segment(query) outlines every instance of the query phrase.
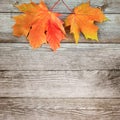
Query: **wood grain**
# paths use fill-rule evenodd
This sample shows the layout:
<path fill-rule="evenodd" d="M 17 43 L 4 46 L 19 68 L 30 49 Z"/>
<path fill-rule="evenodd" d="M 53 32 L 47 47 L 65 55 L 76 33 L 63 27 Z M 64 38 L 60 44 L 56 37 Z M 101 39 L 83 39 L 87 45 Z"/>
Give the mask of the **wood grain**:
<path fill-rule="evenodd" d="M 120 70 L 117 71 L 113 70 L 106 70 L 102 71 L 96 70 L 92 71 L 88 71 L 82 70 L 84 71 L 1 71 L 0 74 L 0 97 L 30 97 L 49 98 L 75 98 L 79 97 L 94 98 L 120 98 Z"/>
<path fill-rule="evenodd" d="M 111 20 L 109 21 L 104 23 L 100 25 L 99 23 L 99 25 L 100 29 L 99 34 L 98 33 L 100 43 L 120 43 L 120 14 L 107 14 L 106 16 Z M 4 13 L 0 13 L 0 22 L 1 20 L 2 24 L 0 24 L 0 43 L 10 42 L 8 43 L 15 42 L 27 42 L 27 40 L 23 37 L 18 38 L 13 36 L 12 33 L 12 27 L 14 23 L 14 20 L 13 22 L 12 17 L 16 15 L 17 14 Z M 67 34 L 68 40 L 64 40 L 63 42 L 74 42 L 73 36 L 69 34 Z M 79 42 L 85 42 L 89 43 L 91 42 L 95 42 L 97 41 L 85 40 L 83 36 L 81 37 L 80 38 Z M 67 15 L 65 14 L 64 14 L 63 18 Z"/>
<path fill-rule="evenodd" d="M 30 47 L 28 43 L 24 37 L 17 38 L 12 35 L 12 27 L 14 23 L 12 17 L 21 13 L 15 8 L 15 5 L 25 3 L 27 3 L 31 0 L 0 0 L 0 120 L 120 120 L 120 0 L 91 0 L 91 4 L 92 6 L 104 8 L 104 12 L 110 20 L 100 25 L 99 24 L 100 30 L 98 34 L 100 42 L 98 43 L 94 41 L 86 41 L 82 35 L 80 41 L 81 43 L 77 45 L 73 44 L 74 40 L 72 35 L 70 35 L 68 29 L 67 32 L 68 40 L 63 40 L 63 43 L 61 44 L 61 48 L 54 52 L 51 51 L 48 45 L 43 45 L 41 48 L 34 50 Z M 70 13 L 61 1 L 54 9 L 53 11 L 62 13 L 64 15 L 60 18 L 63 19 Z M 77 5 L 83 2 L 85 2 L 88 0 L 66 0 L 67 5 L 72 9 Z M 57 0 L 44 0 L 50 9 Z M 34 0 L 34 2 L 39 3 L 40 0 Z"/>
<path fill-rule="evenodd" d="M 61 48 L 57 51 L 56 52 L 52 52 L 49 47 L 50 46 L 45 45 L 41 48 L 34 50 L 27 44 L 20 43 L 18 44 L 12 43 L 14 44 L 8 43 L 1 43 L 0 46 L 0 70 L 59 70 L 57 71 L 64 70 L 113 70 L 119 70 L 120 68 L 120 44 L 77 44 L 79 45 L 73 44 L 61 44 Z"/>
<path fill-rule="evenodd" d="M 95 0 L 91 0 L 91 5 L 97 7 L 99 6 L 100 7 L 104 6 L 102 7 L 105 8 L 105 11 L 103 12 L 108 13 L 120 13 L 120 1 L 118 0 L 98 0 L 100 1 Z M 31 1 L 29 0 L 0 0 L 0 12 L 18 12 L 18 11 L 15 7 L 16 4 L 28 3 Z M 68 0 L 66 1 L 65 1 L 70 8 L 72 9 L 76 6 L 82 3 L 82 2 L 86 2 L 89 0 Z M 54 9 L 54 11 L 62 13 L 70 13 L 70 11 L 64 6 L 62 2 L 60 2 Z M 45 0 L 44 0 L 46 4 L 47 4 L 49 8 L 51 8 L 57 0 L 51 0 L 53 1 Z M 39 0 L 34 0 L 34 2 L 39 3 Z"/>
<path fill-rule="evenodd" d="M 82 120 L 119 120 L 120 116 L 120 100 L 118 99 L 40 99 L 22 98 L 24 99 L 16 98 L 6 98 L 8 99 L 3 98 L 1 99 L 0 100 L 0 120 L 34 120 L 32 119 L 39 120 Z"/>

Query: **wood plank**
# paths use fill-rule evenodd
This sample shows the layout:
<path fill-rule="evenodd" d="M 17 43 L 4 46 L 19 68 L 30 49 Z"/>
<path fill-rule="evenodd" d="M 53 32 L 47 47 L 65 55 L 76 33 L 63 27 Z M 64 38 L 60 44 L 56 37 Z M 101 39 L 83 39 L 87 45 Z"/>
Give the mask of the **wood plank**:
<path fill-rule="evenodd" d="M 87 97 L 91 97 L 98 98 L 96 97 L 103 98 L 120 98 L 120 71 L 110 70 L 99 71 L 99 70 L 88 71 L 82 70 L 84 71 L 34 71 L 30 70 L 32 71 L 1 71 L 0 74 L 0 97 L 30 97 L 49 98 L 66 98 Z"/>
<path fill-rule="evenodd" d="M 95 6 L 96 7 L 100 6 L 101 8 L 102 6 L 105 7 L 105 13 L 120 13 L 120 1 L 118 0 L 98 0 L 100 1 L 95 0 L 91 0 L 91 5 Z M 18 12 L 18 11 L 14 6 L 14 5 L 19 4 L 25 3 L 29 3 L 30 0 L 21 0 L 17 1 L 15 0 L 1 0 L 0 3 L 0 12 Z M 82 3 L 83 2 L 89 1 L 87 0 L 68 0 L 66 1 L 65 1 L 70 8 L 72 9 L 76 6 Z M 70 11 L 64 6 L 62 2 L 60 2 L 54 9 L 54 11 L 58 12 L 59 11 L 61 13 L 70 13 Z M 45 2 L 48 6 L 50 9 L 53 6 L 56 1 L 57 0 L 48 1 L 50 0 L 44 0 Z M 39 0 L 34 0 L 34 2 L 39 3 Z"/>
<path fill-rule="evenodd" d="M 12 43 L 1 43 L 0 46 L 0 70 L 60 70 L 58 71 L 63 70 L 110 70 L 114 69 L 115 70 L 119 70 L 120 68 L 120 44 L 77 44 L 79 45 L 73 44 L 61 44 L 61 48 L 56 51 L 57 52 L 52 52 L 49 47 L 50 46 L 45 45 L 41 48 L 34 50 L 27 44 L 21 43 L 17 44 L 17 43 L 10 44 Z"/>
<path fill-rule="evenodd" d="M 100 28 L 99 35 L 98 33 L 100 43 L 120 43 L 120 14 L 107 14 L 106 16 L 111 20 L 100 25 L 99 24 Z M 12 17 L 16 15 L 17 14 L 4 13 L 0 13 L 0 21 L 2 21 L 2 24 L 0 24 L 0 43 L 3 42 L 3 43 L 7 42 L 11 43 L 12 42 L 24 42 L 28 41 L 24 38 L 23 37 L 19 38 L 13 36 L 12 33 L 12 27 L 14 23 L 14 20 L 13 22 Z M 67 33 L 68 39 L 69 40 L 65 40 L 62 42 L 74 42 L 73 37 L 72 35 L 68 34 Z M 83 36 L 82 36 L 79 41 L 82 42 L 97 42 L 95 41 L 85 40 Z M 62 17 L 65 18 L 66 14 Z"/>
<path fill-rule="evenodd" d="M 0 99 L 0 120 L 34 120 L 32 119 L 39 120 L 119 120 L 120 118 L 120 99 L 40 99 L 26 98 L 20 99 L 22 98 L 11 98 L 7 99 L 3 98 L 4 99 Z"/>

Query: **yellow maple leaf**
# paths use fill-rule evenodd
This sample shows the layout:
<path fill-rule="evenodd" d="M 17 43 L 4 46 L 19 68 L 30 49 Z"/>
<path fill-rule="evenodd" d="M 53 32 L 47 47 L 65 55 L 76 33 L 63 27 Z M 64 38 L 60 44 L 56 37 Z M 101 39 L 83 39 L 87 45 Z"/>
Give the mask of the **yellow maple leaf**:
<path fill-rule="evenodd" d="M 90 39 L 98 41 L 98 37 L 97 32 L 99 28 L 93 23 L 98 22 L 102 22 L 107 20 L 107 19 L 103 13 L 99 8 L 94 8 L 90 6 L 90 2 L 86 2 L 88 3 L 83 3 L 80 5 L 74 8 L 74 13 L 68 16 L 65 20 L 65 24 L 66 28 L 68 26 L 70 26 L 70 32 L 74 34 L 75 41 L 77 44 L 80 36 L 80 35 L 78 34 L 83 33 L 83 35 L 84 35 L 86 39 Z"/>

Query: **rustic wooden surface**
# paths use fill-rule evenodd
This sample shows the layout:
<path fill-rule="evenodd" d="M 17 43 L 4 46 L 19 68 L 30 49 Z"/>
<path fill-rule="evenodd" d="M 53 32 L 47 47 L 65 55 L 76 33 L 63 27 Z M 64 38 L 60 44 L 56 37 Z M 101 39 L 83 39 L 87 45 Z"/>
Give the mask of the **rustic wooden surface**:
<path fill-rule="evenodd" d="M 21 98 L 10 98 L 4 99 L 6 98 L 1 98 L 0 103 L 0 120 L 119 120 L 120 116 L 120 103 L 119 99 L 51 99 L 25 98 L 19 99 Z"/>
<path fill-rule="evenodd" d="M 106 16 L 111 20 L 109 21 L 104 23 L 100 25 L 99 25 L 101 29 L 100 28 L 99 35 L 99 39 L 100 43 L 120 43 L 120 39 L 119 41 L 120 35 L 120 25 L 119 27 L 120 21 L 120 14 L 106 14 Z M 12 26 L 14 23 L 13 19 L 11 18 L 16 15 L 18 14 L 16 13 L 0 13 L 0 21 L 2 21 L 2 24 L 0 24 L 0 43 L 3 42 L 3 43 L 6 42 L 12 43 L 13 42 L 26 42 L 26 39 L 22 37 L 20 38 L 19 39 L 13 36 L 12 35 Z M 64 42 L 74 42 L 73 39 L 72 35 L 68 35 L 68 40 L 64 40 Z M 96 42 L 94 41 L 86 40 L 82 37 L 81 36 L 79 42 Z M 64 18 L 67 14 L 64 14 L 63 17 Z M 98 43 L 97 41 L 96 43 Z"/>
<path fill-rule="evenodd" d="M 52 52 L 47 45 L 43 45 L 41 48 L 34 50 L 31 48 L 24 37 L 18 38 L 12 36 L 12 28 L 11 28 L 14 23 L 12 16 L 20 14 L 18 10 L 13 5 L 24 3 L 28 3 L 30 0 L 0 0 L 0 120 L 120 120 L 120 6 L 120 0 L 91 0 L 91 5 L 104 8 L 104 13 L 111 20 L 100 25 L 99 38 L 100 42 L 90 41 L 86 41 L 82 36 L 79 44 L 75 46 L 72 35 L 68 35 L 68 40 L 64 40 L 60 48 L 56 52 Z M 67 14 L 70 13 L 63 5 L 61 1 L 58 6 L 54 10 L 55 12 L 58 11 L 63 14 L 62 18 L 64 19 Z M 66 2 L 71 9 L 83 2 L 88 0 L 66 0 Z M 53 5 L 56 0 L 44 0 L 47 4 L 49 8 Z M 40 0 L 33 0 L 34 2 L 38 3 Z"/>

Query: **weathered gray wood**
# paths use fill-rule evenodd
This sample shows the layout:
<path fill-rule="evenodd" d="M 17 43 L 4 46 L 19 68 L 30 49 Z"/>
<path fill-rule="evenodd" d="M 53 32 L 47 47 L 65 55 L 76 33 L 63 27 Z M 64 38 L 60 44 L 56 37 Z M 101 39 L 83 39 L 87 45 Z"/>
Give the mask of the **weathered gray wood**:
<path fill-rule="evenodd" d="M 120 14 L 107 14 L 106 16 L 111 20 L 100 25 L 98 26 L 100 26 L 100 30 L 98 35 L 99 37 L 99 41 L 102 43 L 110 43 L 108 42 L 115 43 L 120 43 Z M 17 14 L 4 13 L 0 13 L 0 22 L 1 20 L 0 29 L 0 42 L 27 42 L 26 38 L 21 37 L 21 38 L 14 37 L 12 34 L 12 27 L 14 23 L 13 19 L 11 18 Z M 73 36 L 69 34 L 66 36 L 68 36 L 68 40 L 64 40 L 64 42 L 74 42 Z M 80 42 L 95 42 L 97 41 L 85 40 L 84 37 L 80 37 Z M 63 19 L 66 15 L 66 14 L 63 17 Z"/>
<path fill-rule="evenodd" d="M 32 119 L 39 120 L 119 120 L 120 118 L 120 99 L 44 99 L 22 98 L 24 99 L 16 98 L 11 98 L 7 99 L 3 98 L 4 99 L 0 99 L 0 120 L 34 120 Z"/>
<path fill-rule="evenodd" d="M 62 98 L 91 97 L 95 98 L 99 97 L 110 98 L 120 98 L 120 70 L 118 71 L 111 70 L 105 71 L 93 70 L 95 71 L 88 71 L 82 70 L 84 71 L 1 71 L 0 74 L 0 97 L 30 97 L 49 98 Z"/>
<path fill-rule="evenodd" d="M 120 44 L 116 44 L 120 42 L 120 0 L 91 0 L 91 5 L 95 6 L 99 6 L 105 9 L 104 13 L 106 13 L 106 16 L 111 20 L 100 26 L 99 37 L 100 43 L 108 43 L 106 44 L 77 44 L 79 45 L 65 43 L 61 44 L 61 48 L 56 51 L 57 52 L 52 52 L 47 45 L 43 45 L 43 47 L 36 50 L 32 50 L 32 49 L 23 37 L 19 38 L 12 36 L 12 28 L 11 28 L 14 23 L 12 19 L 13 16 L 19 14 L 17 9 L 13 6 L 16 4 L 27 3 L 31 0 L 0 0 L 0 120 L 67 120 L 120 120 Z M 64 19 L 70 11 L 61 3 L 53 9 L 58 12 L 63 13 L 62 19 Z M 64 2 L 66 2 L 71 9 L 80 3 L 88 0 L 68 0 Z M 58 0 L 44 0 L 47 4 L 49 8 Z M 67 33 L 68 40 L 62 42 L 73 42 L 73 37 Z M 86 41 L 82 36 L 80 42 L 87 42 L 91 43 L 90 41 Z M 37 4 L 40 0 L 34 0 Z M 109 2 L 108 3 L 104 6 L 105 1 Z"/>
<path fill-rule="evenodd" d="M 57 52 L 52 52 L 49 47 L 50 46 L 45 45 L 41 48 L 34 50 L 29 46 L 29 44 L 20 43 L 18 44 L 12 43 L 14 44 L 9 43 L 3 44 L 5 43 L 0 43 L 0 70 L 104 70 L 109 70 L 113 69 L 116 70 L 120 69 L 120 44 L 77 44 L 79 45 L 73 44 L 61 44 L 61 48 L 56 51 Z"/>
<path fill-rule="evenodd" d="M 118 0 L 91 0 L 91 5 L 92 5 L 96 7 L 100 6 L 100 7 L 105 5 L 105 13 L 120 13 L 120 1 Z M 18 10 L 13 6 L 17 4 L 28 3 L 31 1 L 29 0 L 24 0 L 26 1 L 22 0 L 0 0 L 0 12 L 18 12 Z M 72 9 L 76 6 L 82 3 L 83 2 L 89 1 L 87 0 L 68 0 L 66 1 L 65 1 L 70 8 Z M 62 2 L 60 2 L 54 9 L 54 11 L 64 13 L 70 13 L 70 11 L 64 6 Z M 48 0 L 44 0 L 46 4 L 47 4 L 49 8 L 51 8 L 57 0 L 51 0 L 53 1 Z M 34 0 L 34 2 L 39 3 L 40 0 Z"/>

